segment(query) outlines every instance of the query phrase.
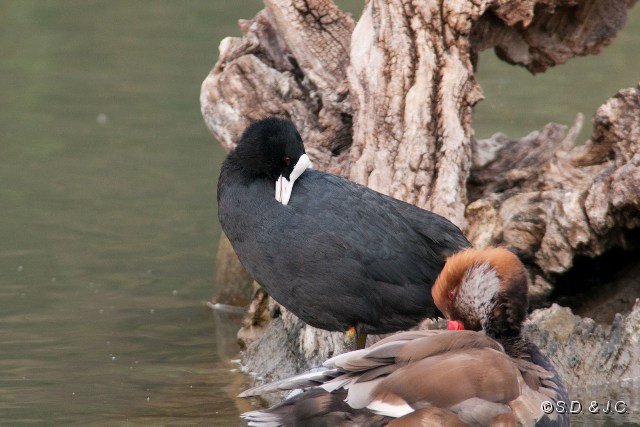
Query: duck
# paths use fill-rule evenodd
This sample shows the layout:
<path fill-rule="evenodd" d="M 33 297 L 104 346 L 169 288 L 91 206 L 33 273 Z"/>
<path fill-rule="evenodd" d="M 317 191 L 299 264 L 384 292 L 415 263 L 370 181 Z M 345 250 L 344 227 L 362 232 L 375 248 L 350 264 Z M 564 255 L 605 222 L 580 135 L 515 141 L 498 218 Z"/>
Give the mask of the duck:
<path fill-rule="evenodd" d="M 317 369 L 286 379 L 253 388 L 242 393 L 240 397 L 256 396 L 276 391 L 303 390 L 269 409 L 248 412 L 242 415 L 252 426 L 336 425 L 407 426 L 491 425 L 569 426 L 569 414 L 542 411 L 544 407 L 558 408 L 558 401 L 569 402 L 564 382 L 548 358 L 522 334 L 522 325 L 527 315 L 528 277 L 526 270 L 516 255 L 504 248 L 465 249 L 449 257 L 431 291 L 434 300 L 447 321 L 447 330 L 417 330 L 401 332 L 389 336 L 366 348 L 334 356 Z"/>
<path fill-rule="evenodd" d="M 276 301 L 311 326 L 329 331 L 340 331 L 355 334 L 357 348 L 363 347 L 367 334 L 391 333 L 413 327 L 426 317 L 437 317 L 439 313 L 431 297 L 430 291 L 448 256 L 470 245 L 460 229 L 444 217 L 385 195 L 336 175 L 313 169 L 299 132 L 289 118 L 269 117 L 250 124 L 241 135 L 234 150 L 229 153 L 221 166 L 217 196 L 219 222 L 244 268 Z"/>

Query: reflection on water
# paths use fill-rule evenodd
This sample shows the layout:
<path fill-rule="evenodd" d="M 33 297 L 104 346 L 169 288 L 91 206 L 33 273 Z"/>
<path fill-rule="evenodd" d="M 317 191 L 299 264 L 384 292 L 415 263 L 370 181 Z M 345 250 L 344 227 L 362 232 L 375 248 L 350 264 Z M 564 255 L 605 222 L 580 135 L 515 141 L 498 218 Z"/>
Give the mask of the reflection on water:
<path fill-rule="evenodd" d="M 239 424 L 238 415 L 248 404 L 234 399 L 246 379 L 235 371 L 237 319 L 221 314 L 213 314 L 201 303 L 209 298 L 218 232 L 215 207 L 215 182 L 223 153 L 204 128 L 197 103 L 200 83 L 214 62 L 221 37 L 238 33 L 236 19 L 251 17 L 261 6 L 260 0 L 218 1 L 34 1 L 4 1 L 0 5 L 0 419 L 2 423 L 35 422 L 91 424 L 109 421 L 136 423 L 190 423 Z M 545 83 L 538 88 L 512 90 L 509 79 L 527 75 L 483 57 L 480 80 L 489 99 L 481 105 L 476 122 L 483 133 L 504 130 L 519 136 L 541 125 L 528 118 L 543 112 L 558 120 L 571 121 L 573 113 L 566 103 L 572 102 L 588 114 L 618 88 L 635 83 L 622 73 L 633 73 L 638 62 L 637 37 L 640 15 L 635 11 L 634 38 L 625 33 L 606 60 L 584 58 L 610 77 L 596 92 L 585 89 L 577 78 L 566 77 L 567 91 L 573 98 L 549 101 L 549 92 L 558 89 Z M 338 1 L 357 12 L 361 0 Z M 571 70 L 571 64 L 553 71 L 557 77 Z M 610 74 L 610 63 L 621 69 L 619 74 Z M 633 53 L 621 55 L 624 44 Z M 580 79 L 596 78 L 580 73 Z"/>

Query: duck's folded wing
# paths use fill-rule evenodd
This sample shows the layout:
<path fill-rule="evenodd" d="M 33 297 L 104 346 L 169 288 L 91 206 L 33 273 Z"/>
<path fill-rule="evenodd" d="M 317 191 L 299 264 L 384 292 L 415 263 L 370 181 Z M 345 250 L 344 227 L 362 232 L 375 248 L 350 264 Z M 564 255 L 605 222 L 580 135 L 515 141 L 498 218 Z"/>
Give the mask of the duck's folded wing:
<path fill-rule="evenodd" d="M 435 407 L 452 411 L 465 422 L 473 424 L 485 424 L 498 415 L 512 411 L 507 404 L 520 395 L 520 374 L 512 359 L 502 352 L 489 348 L 484 348 L 461 350 L 441 353 L 406 365 L 387 376 L 379 379 L 371 390 L 366 390 L 367 396 L 357 395 L 365 388 L 357 389 L 349 388 L 347 402 L 355 401 L 361 404 L 364 396 L 368 401 L 363 407 L 387 416 L 402 417 L 418 408 Z"/>
<path fill-rule="evenodd" d="M 519 358 L 516 362 L 522 376 L 522 392 L 518 399 L 510 403 L 514 413 L 520 422 L 524 424 L 563 426 L 568 426 L 570 422 L 570 414 L 560 414 L 555 411 L 546 415 L 541 409 L 543 402 L 551 402 L 555 406 L 558 401 L 569 401 L 565 385 L 557 372 L 546 356 L 545 357 L 535 345 L 528 342 L 526 360 Z"/>
<path fill-rule="evenodd" d="M 343 388 L 350 384 L 360 384 L 387 376 L 401 367 L 436 355 L 468 349 L 490 348 L 501 351 L 501 346 L 495 341 L 483 334 L 471 331 L 457 331 L 426 330 L 403 332 L 387 337 L 368 348 L 341 354 L 327 360 L 321 368 L 288 378 L 252 388 L 242 393 L 238 397 L 249 397 L 279 391 L 308 388 L 321 386 L 326 390 L 331 391 Z"/>
<path fill-rule="evenodd" d="M 372 347 L 368 355 L 369 358 L 393 357 L 396 364 L 406 364 L 437 355 L 449 352 L 453 352 L 470 349 L 490 348 L 502 352 L 503 350 L 500 344 L 494 340 L 481 333 L 470 331 L 423 331 L 433 333 L 426 336 L 408 341 L 403 346 L 394 346 L 390 343 L 382 343 L 376 347 Z"/>
<path fill-rule="evenodd" d="M 491 348 L 503 352 L 501 345 L 484 334 L 472 331 L 421 330 L 423 331 L 411 331 L 398 333 L 383 339 L 366 349 L 342 354 L 325 361 L 324 366 L 341 369 L 350 372 L 360 372 L 378 367 L 387 364 L 394 364 L 403 365 L 443 353 L 467 349 L 480 348 Z"/>

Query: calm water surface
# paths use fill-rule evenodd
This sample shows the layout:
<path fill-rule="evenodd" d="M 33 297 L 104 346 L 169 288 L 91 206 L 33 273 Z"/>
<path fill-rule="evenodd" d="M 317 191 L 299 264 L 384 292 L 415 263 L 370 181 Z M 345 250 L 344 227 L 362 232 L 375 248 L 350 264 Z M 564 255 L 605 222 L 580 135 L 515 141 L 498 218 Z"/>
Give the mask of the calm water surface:
<path fill-rule="evenodd" d="M 139 2 L 121 1 L 2 1 L 0 9 L 0 424 L 35 423 L 79 424 L 125 422 L 238 424 L 239 403 L 234 399 L 244 377 L 234 372 L 236 319 L 213 314 L 202 304 L 210 298 L 218 229 L 216 217 L 215 188 L 222 152 L 203 126 L 198 103 L 200 83 L 216 59 L 218 42 L 226 34 L 237 34 L 236 18 L 251 15 L 261 6 L 258 1 Z"/>
<path fill-rule="evenodd" d="M 239 425 L 238 414 L 249 406 L 233 397 L 246 385 L 232 360 L 237 357 L 235 334 L 239 320 L 210 312 L 203 304 L 210 297 L 218 230 L 214 192 L 222 151 L 207 132 L 200 117 L 198 99 L 200 83 L 216 59 L 220 38 L 238 33 L 236 19 L 251 17 L 261 6 L 260 1 L 5 1 L 0 2 L 0 424 L 85 424 L 124 423 Z M 531 77 L 524 71 L 507 66 L 483 54 L 479 79 L 489 99 L 479 106 L 476 124 L 480 137 L 499 129 L 520 136 L 550 120 L 570 122 L 577 111 L 591 112 L 619 88 L 637 83 L 640 14 L 635 10 L 631 25 L 611 48 L 598 58 L 582 58 L 540 77 Z M 360 1 L 338 2 L 356 12 Z"/>

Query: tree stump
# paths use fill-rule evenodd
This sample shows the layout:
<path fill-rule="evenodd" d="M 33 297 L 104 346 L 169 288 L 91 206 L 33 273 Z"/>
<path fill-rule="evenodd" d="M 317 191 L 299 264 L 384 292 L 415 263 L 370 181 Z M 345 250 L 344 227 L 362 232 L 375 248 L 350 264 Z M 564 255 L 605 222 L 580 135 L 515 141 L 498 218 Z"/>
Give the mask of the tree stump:
<path fill-rule="evenodd" d="M 546 301 L 561 277 L 571 271 L 576 257 L 598 257 L 613 247 L 629 249 L 637 245 L 640 214 L 640 87 L 623 89 L 600 107 L 594 116 L 591 140 L 581 147 L 574 144 L 583 121 L 580 115 L 571 127 L 553 124 L 516 141 L 500 133 L 486 140 L 475 140 L 472 126 L 473 106 L 484 97 L 473 75 L 479 51 L 490 48 L 504 61 L 538 73 L 579 55 L 596 54 L 614 38 L 635 0 L 484 0 L 447 2 L 428 0 L 368 0 L 357 24 L 330 0 L 265 0 L 265 8 L 250 20 L 239 21 L 244 37 L 223 39 L 217 64 L 203 82 L 201 94 L 202 114 L 209 129 L 227 151 L 233 147 L 241 132 L 253 120 L 270 115 L 286 115 L 297 125 L 315 167 L 339 174 L 376 190 L 443 215 L 462 228 L 475 246 L 504 245 L 515 251 L 527 265 L 532 279 L 531 294 L 539 301 Z M 341 335 L 314 330 L 285 311 L 266 328 L 264 337 L 251 344 L 243 356 L 248 368 L 264 378 L 273 379 L 309 367 L 345 348 Z M 609 378 L 622 378 L 630 368 L 611 369 Z M 637 328 L 629 332 L 629 342 L 640 339 Z M 637 346 L 630 349 L 636 361 L 640 359 Z M 603 334 L 595 338 L 602 346 Z"/>

